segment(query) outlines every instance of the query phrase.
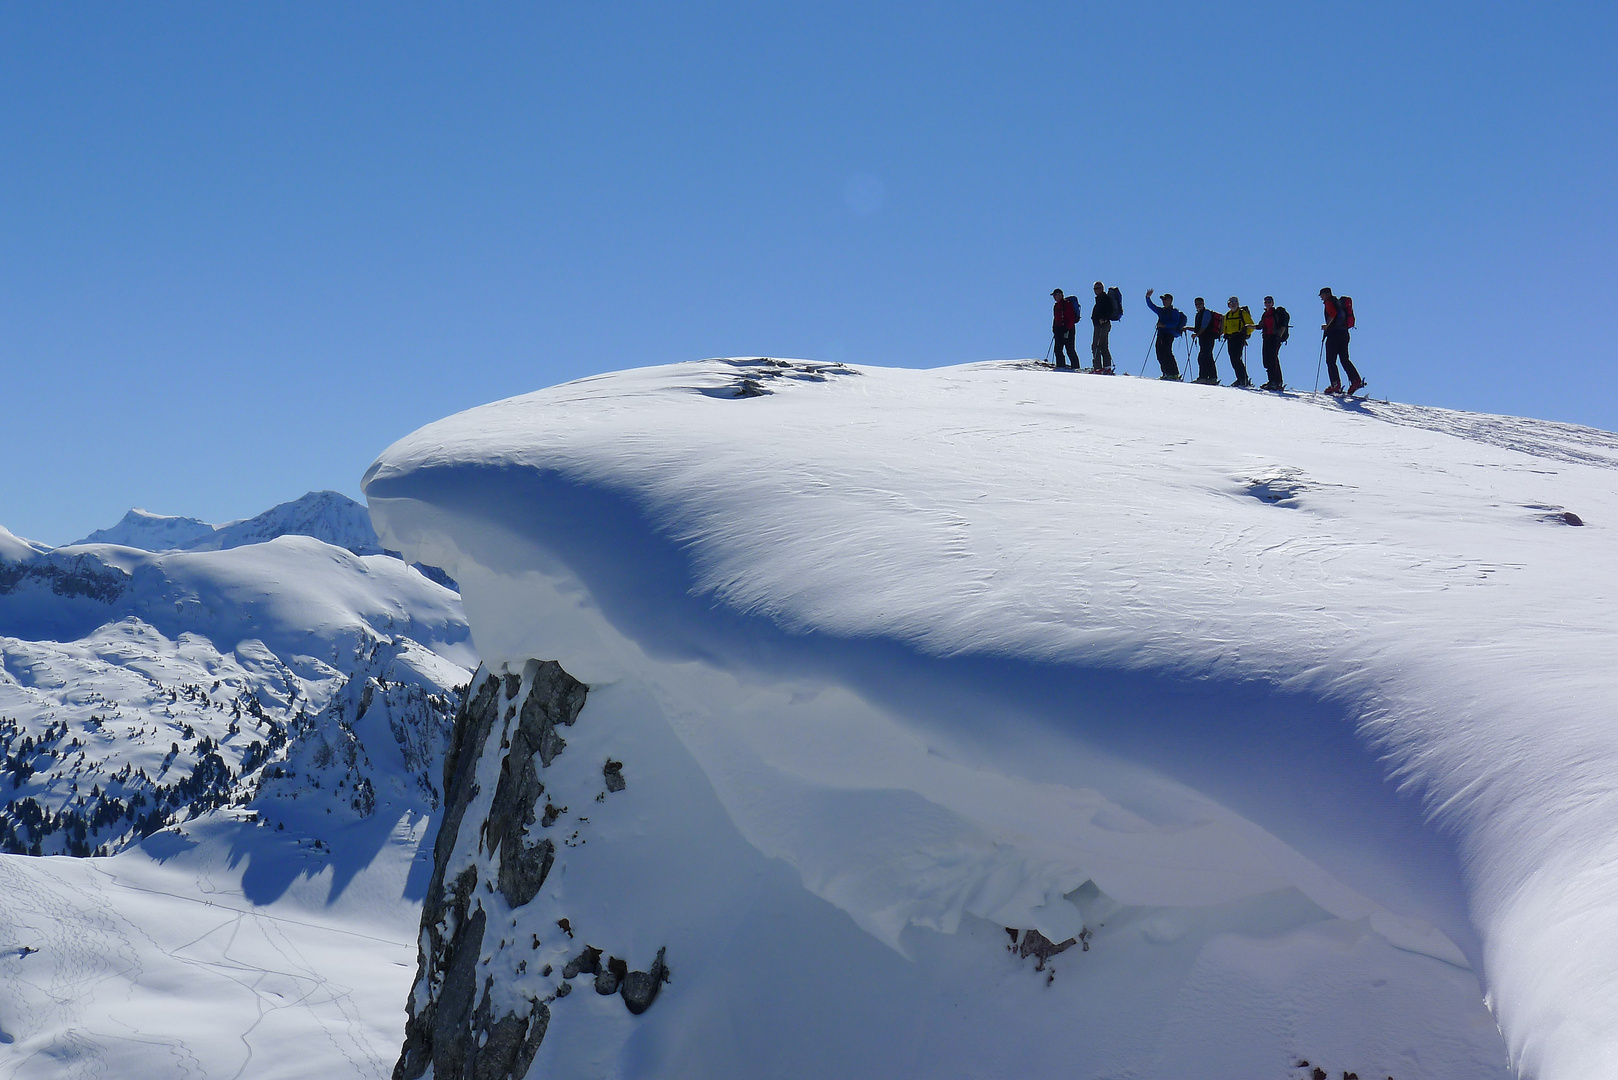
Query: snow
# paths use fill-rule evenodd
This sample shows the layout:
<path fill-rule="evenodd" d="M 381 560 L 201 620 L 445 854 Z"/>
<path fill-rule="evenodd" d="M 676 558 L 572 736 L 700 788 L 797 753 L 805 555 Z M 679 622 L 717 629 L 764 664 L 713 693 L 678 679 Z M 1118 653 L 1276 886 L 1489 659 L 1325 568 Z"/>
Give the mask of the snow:
<path fill-rule="evenodd" d="M 508 913 L 511 938 L 531 931 L 560 957 L 553 915 L 562 912 L 640 967 L 666 945 L 675 981 L 639 1019 L 592 995 L 559 999 L 533 1075 L 1199 1075 L 1284 1075 L 1297 1058 L 1400 1080 L 1519 1073 L 1554 1080 L 1618 1070 L 1618 754 L 1610 557 L 1618 437 L 1591 429 L 1390 404 L 1062 375 L 1022 362 L 919 371 L 758 360 L 716 360 L 602 376 L 483 407 L 425 427 L 383 453 L 364 484 L 382 542 L 459 580 L 477 654 L 493 670 L 551 658 L 592 688 L 567 752 L 623 760 L 629 789 L 592 806 L 533 910 Z M 1095 939 L 1052 959 L 1053 980 L 1003 950 L 1006 926 Z M 502 978 L 536 996 L 545 986 L 514 969 Z M 546 783 L 593 788 L 576 770 Z"/>

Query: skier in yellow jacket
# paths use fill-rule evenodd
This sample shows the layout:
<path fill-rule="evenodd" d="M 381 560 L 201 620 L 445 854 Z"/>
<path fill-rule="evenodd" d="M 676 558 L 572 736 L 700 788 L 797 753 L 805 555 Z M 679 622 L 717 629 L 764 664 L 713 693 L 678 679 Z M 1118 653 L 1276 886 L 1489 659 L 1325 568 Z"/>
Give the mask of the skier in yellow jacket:
<path fill-rule="evenodd" d="M 1241 305 L 1237 297 L 1231 295 L 1228 299 L 1228 310 L 1224 317 L 1223 332 L 1229 358 L 1235 373 L 1234 387 L 1249 388 L 1253 385 L 1249 379 L 1243 358 L 1245 346 L 1255 325 L 1253 317 L 1247 307 Z"/>

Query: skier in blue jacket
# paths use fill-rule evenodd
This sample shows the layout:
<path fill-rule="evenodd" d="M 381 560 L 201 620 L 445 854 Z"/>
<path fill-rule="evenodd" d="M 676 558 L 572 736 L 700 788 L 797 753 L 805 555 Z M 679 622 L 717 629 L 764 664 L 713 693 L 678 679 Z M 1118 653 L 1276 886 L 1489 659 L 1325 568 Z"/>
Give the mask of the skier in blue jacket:
<path fill-rule="evenodd" d="M 1173 351 L 1173 345 L 1178 336 L 1186 330 L 1187 315 L 1173 306 L 1173 294 L 1163 294 L 1163 306 L 1152 303 L 1154 289 L 1148 289 L 1145 295 L 1147 304 L 1158 317 L 1156 332 L 1156 351 L 1162 373 L 1160 379 L 1178 381 L 1182 378 Z"/>

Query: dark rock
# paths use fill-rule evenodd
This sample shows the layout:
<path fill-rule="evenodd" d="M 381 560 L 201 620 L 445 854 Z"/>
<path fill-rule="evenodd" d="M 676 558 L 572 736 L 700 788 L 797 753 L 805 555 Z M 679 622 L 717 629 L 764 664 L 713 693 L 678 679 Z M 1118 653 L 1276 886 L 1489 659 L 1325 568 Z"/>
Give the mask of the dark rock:
<path fill-rule="evenodd" d="M 670 976 L 665 963 L 665 949 L 660 948 L 649 972 L 629 971 L 623 978 L 620 993 L 627 1007 L 632 1014 L 638 1015 L 645 1012 L 655 1000 L 663 983 L 669 981 Z"/>
<path fill-rule="evenodd" d="M 582 952 L 572 959 L 568 961 L 563 970 L 563 979 L 571 979 L 582 973 L 599 974 L 601 970 L 600 961 L 602 953 L 600 949 L 593 948 L 587 945 Z"/>
<path fill-rule="evenodd" d="M 470 1080 L 518 1080 L 526 1075 L 548 1028 L 550 1012 L 546 1004 L 530 1001 L 526 1015 L 511 1011 L 497 1020 L 493 1018 L 491 1004 L 487 989 L 473 1022 L 474 1038 L 469 1055 L 458 1061 L 450 1058 L 441 1065 L 435 1055 L 434 1076 Z"/>
<path fill-rule="evenodd" d="M 438 992 L 429 996 L 419 1015 L 415 1010 L 416 995 L 408 1003 L 404 1045 L 394 1071 L 395 1080 L 415 1080 L 438 1060 L 440 1034 L 458 1026 L 463 1031 L 468 1030 L 474 987 L 469 975 L 480 952 L 485 917 L 480 909 L 474 917 L 469 910 L 477 882 L 475 869 L 467 868 L 447 890 L 444 881 L 445 870 L 468 805 L 478 790 L 474 779 L 478 757 L 496 719 L 501 684 L 498 677 L 490 675 L 471 682 L 456 718 L 445 753 L 443 790 L 445 794 L 444 814 L 434 845 L 434 868 L 423 905 L 422 926 L 427 941 L 418 959 L 417 986 L 438 986 Z"/>
<path fill-rule="evenodd" d="M 1024 931 L 1018 950 L 1019 956 L 1025 959 L 1031 955 L 1037 957 L 1036 970 L 1044 970 L 1045 962 L 1051 957 L 1060 953 L 1077 944 L 1077 938 L 1070 938 L 1060 943 L 1053 943 L 1034 928 Z"/>
<path fill-rule="evenodd" d="M 623 763 L 609 759 L 603 767 L 603 774 L 608 792 L 616 792 L 623 791 L 626 786 L 622 773 Z"/>
<path fill-rule="evenodd" d="M 535 808 L 545 789 L 537 770 L 548 765 L 564 744 L 554 730 L 557 723 L 572 724 L 583 705 L 588 689 L 551 661 L 534 665 L 534 678 L 522 707 L 517 730 L 510 736 L 509 749 L 502 761 L 500 778 L 484 827 L 485 847 L 499 856 L 498 887 L 510 906 L 519 907 L 531 901 L 543 885 L 554 863 L 555 847 L 551 840 L 528 841 L 527 828 L 535 823 Z M 554 819 L 551 807 L 547 802 L 543 826 L 548 827 Z M 514 691 L 512 677 L 506 676 L 508 695 Z"/>
<path fill-rule="evenodd" d="M 603 996 L 608 996 L 617 992 L 628 971 L 626 962 L 616 957 L 610 957 L 605 965 L 597 974 L 595 985 L 596 992 Z"/>
<path fill-rule="evenodd" d="M 434 1002 L 434 1015 L 431 1031 L 431 1056 L 435 1077 L 459 1076 L 462 1072 L 455 1066 L 473 1056 L 477 1048 L 477 1033 L 472 1029 L 473 1006 L 477 989 L 476 972 L 486 920 L 486 914 L 479 907 L 467 921 L 464 932 L 456 932 L 449 943 L 442 967 L 444 979 Z"/>
<path fill-rule="evenodd" d="M 570 939 L 574 937 L 574 932 L 567 918 L 561 918 L 557 920 L 557 926 L 566 933 Z"/>
<path fill-rule="evenodd" d="M 547 661 L 537 665 L 532 685 L 521 710 L 519 731 L 526 737 L 529 746 L 537 750 L 543 767 L 548 767 L 566 745 L 555 729 L 559 726 L 572 726 L 585 702 L 588 687 L 569 676 L 555 661 Z"/>

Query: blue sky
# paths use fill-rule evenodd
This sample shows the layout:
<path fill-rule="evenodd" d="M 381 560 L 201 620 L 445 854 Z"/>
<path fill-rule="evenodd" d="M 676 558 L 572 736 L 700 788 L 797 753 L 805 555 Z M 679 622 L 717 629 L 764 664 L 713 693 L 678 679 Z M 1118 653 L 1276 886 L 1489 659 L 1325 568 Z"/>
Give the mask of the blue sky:
<path fill-rule="evenodd" d="M 1380 397 L 1618 427 L 1615 303 L 1615 10 L 1608 5 L 1430 4 L 1127 5 L 1123 4 L 9 5 L 0 10 L 0 365 L 4 380 L 0 525 L 57 544 L 113 522 L 131 505 L 225 521 L 323 486 L 355 493 L 362 469 L 390 441 L 448 412 L 599 371 L 718 355 L 766 354 L 919 367 L 1044 353 L 1051 288 L 1117 282 L 1127 297 L 1113 347 L 1122 367 L 1138 371 L 1151 329 L 1140 296 L 1148 285 L 1181 298 L 1274 295 L 1312 328 L 1321 284 L 1354 296 L 1360 323 L 1352 353 Z M 1311 386 L 1318 352 L 1308 329 L 1282 355 L 1289 382 Z"/>

